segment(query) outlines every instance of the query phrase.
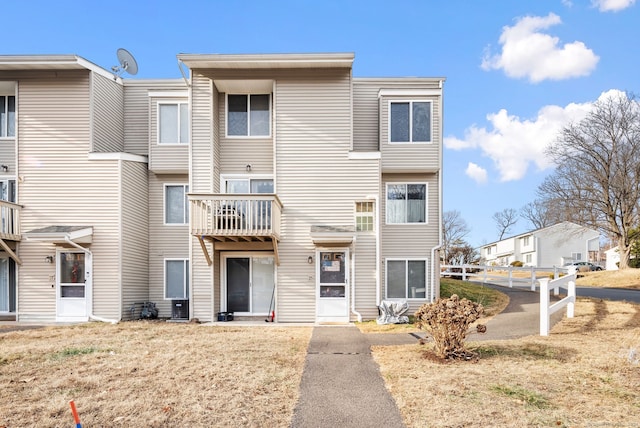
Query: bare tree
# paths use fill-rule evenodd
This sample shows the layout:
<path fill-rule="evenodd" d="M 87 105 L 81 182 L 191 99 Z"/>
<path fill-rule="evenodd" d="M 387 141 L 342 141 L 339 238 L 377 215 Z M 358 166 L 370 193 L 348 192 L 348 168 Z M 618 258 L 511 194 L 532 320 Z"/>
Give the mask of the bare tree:
<path fill-rule="evenodd" d="M 534 229 L 539 229 L 553 225 L 561 222 L 567 220 L 566 215 L 559 209 L 560 207 L 554 205 L 545 200 L 537 199 L 532 202 L 530 202 L 523 206 L 520 211 L 520 217 L 528 221 Z"/>
<path fill-rule="evenodd" d="M 518 213 L 515 209 L 511 208 L 507 208 L 500 212 L 496 212 L 491 218 L 495 221 L 499 236 L 498 240 L 502 240 L 505 234 L 509 233 L 512 227 L 517 223 L 518 219 Z"/>
<path fill-rule="evenodd" d="M 457 247 L 466 244 L 464 238 L 469 234 L 470 229 L 466 221 L 461 217 L 461 213 L 455 209 L 451 211 L 445 211 L 443 214 L 443 218 L 442 225 L 443 229 L 442 233 L 443 237 L 442 249 L 443 259 L 445 264 L 450 264 L 451 260 L 450 252 L 453 247 Z"/>
<path fill-rule="evenodd" d="M 566 127 L 562 130 L 557 141 L 548 147 L 547 154 L 556 163 L 556 170 L 538 187 L 538 196 L 557 207 L 573 222 L 597 229 L 616 240 L 619 248 L 621 270 L 628 267 L 631 242 L 631 230 L 639 225 L 640 177 L 640 106 L 634 95 L 624 94 L 599 100 L 584 120 Z"/>

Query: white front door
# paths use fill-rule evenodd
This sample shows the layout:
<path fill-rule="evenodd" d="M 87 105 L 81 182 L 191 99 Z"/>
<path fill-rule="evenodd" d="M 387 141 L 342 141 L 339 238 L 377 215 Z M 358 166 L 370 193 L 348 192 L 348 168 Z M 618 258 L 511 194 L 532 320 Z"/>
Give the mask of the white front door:
<path fill-rule="evenodd" d="M 317 311 L 316 318 L 318 322 L 335 322 L 344 323 L 349 322 L 349 253 L 348 249 L 343 249 L 339 250 L 322 250 L 317 252 L 316 257 L 317 262 L 316 264 Z"/>
<path fill-rule="evenodd" d="M 267 316 L 275 306 L 273 299 L 275 283 L 275 264 L 273 255 L 223 255 L 224 271 L 223 289 L 224 303 L 223 310 L 234 313 L 234 315 L 257 316 Z"/>
<path fill-rule="evenodd" d="M 91 256 L 87 253 L 80 251 L 59 251 L 56 256 L 57 264 L 56 284 L 57 296 L 57 313 L 56 320 L 64 322 L 83 321 L 88 321 L 88 307 L 90 288 L 90 277 L 89 272 L 91 264 Z"/>

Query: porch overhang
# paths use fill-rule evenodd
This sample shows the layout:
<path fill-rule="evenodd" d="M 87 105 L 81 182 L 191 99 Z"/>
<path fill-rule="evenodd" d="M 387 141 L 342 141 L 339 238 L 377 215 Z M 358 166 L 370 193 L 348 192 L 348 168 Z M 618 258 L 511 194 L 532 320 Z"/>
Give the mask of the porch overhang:
<path fill-rule="evenodd" d="M 93 226 L 48 226 L 41 228 L 32 230 L 23 234 L 23 235 L 27 241 L 38 242 L 42 242 L 56 244 L 67 244 L 71 241 L 77 244 L 88 244 L 92 243 L 93 230 Z"/>
<path fill-rule="evenodd" d="M 355 228 L 352 226 L 336 226 L 316 225 L 312 225 L 310 229 L 310 236 L 314 245 L 330 245 L 347 246 L 352 244 L 355 240 Z"/>

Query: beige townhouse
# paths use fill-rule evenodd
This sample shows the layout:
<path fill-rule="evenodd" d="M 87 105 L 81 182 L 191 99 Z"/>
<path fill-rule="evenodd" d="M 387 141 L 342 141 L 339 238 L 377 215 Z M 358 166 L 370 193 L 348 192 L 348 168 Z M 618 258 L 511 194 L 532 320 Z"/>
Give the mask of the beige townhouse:
<path fill-rule="evenodd" d="M 0 238 L 0 316 L 25 321 L 121 320 L 139 316 L 143 301 L 154 302 L 163 318 L 215 321 L 232 312 L 235 319 L 264 319 L 274 314 L 276 322 L 342 322 L 376 318 L 380 300 L 407 299 L 412 311 L 439 295 L 439 256 L 442 204 L 442 108 L 443 78 L 360 78 L 352 76 L 354 54 L 339 54 L 177 55 L 185 78 L 168 80 L 124 79 L 77 56 L 0 56 L 0 166 L 2 228 Z"/>

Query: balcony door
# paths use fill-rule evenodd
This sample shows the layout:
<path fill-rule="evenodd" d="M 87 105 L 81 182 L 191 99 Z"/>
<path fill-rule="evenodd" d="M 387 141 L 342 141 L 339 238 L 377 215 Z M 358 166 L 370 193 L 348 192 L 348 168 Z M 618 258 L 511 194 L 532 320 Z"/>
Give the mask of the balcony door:
<path fill-rule="evenodd" d="M 275 284 L 275 265 L 273 255 L 251 254 L 230 254 L 223 254 L 223 300 L 226 305 L 223 309 L 236 315 L 255 316 L 267 316 L 270 310 Z"/>
<path fill-rule="evenodd" d="M 270 201 L 254 201 L 250 202 L 240 202 L 234 209 L 240 211 L 240 216 L 249 227 L 249 229 L 259 229 L 263 230 L 271 228 L 271 205 Z M 225 193 L 232 194 L 272 194 L 274 191 L 273 178 L 253 178 L 235 177 L 233 178 L 223 178 L 224 183 Z"/>

